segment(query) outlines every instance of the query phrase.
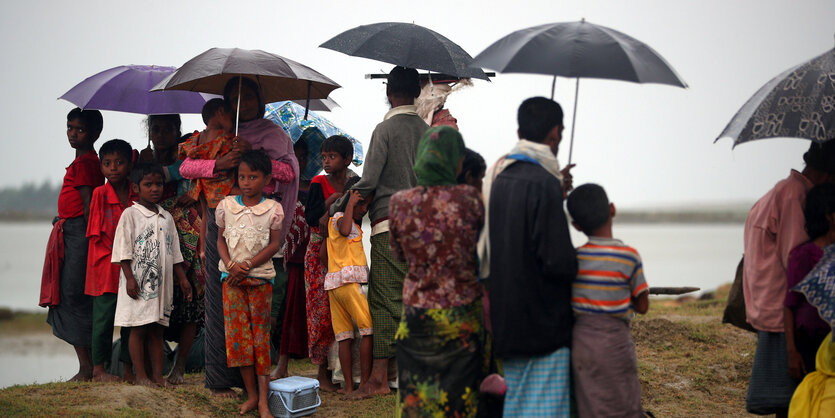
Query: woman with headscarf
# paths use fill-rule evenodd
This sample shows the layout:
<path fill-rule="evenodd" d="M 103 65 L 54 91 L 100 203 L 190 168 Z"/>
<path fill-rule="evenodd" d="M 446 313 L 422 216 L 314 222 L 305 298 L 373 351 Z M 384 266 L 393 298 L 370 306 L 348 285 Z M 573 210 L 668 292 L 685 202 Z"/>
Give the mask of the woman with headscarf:
<path fill-rule="evenodd" d="M 481 301 L 482 289 L 476 274 L 476 245 L 483 220 L 484 210 L 479 191 L 468 185 L 458 185 L 456 180 L 461 168 L 465 147 L 461 135 L 450 126 L 430 128 L 422 138 L 418 148 L 415 165 L 418 187 L 398 192 L 390 200 L 390 229 L 392 254 L 406 261 L 408 268 L 403 287 L 404 313 L 396 335 L 399 382 L 399 414 L 406 416 L 429 413 L 450 416 L 476 416 L 479 385 L 487 370 L 487 353 Z"/>
<path fill-rule="evenodd" d="M 243 77 L 231 79 L 225 86 L 224 98 L 237 113 L 238 125 L 237 136 L 238 148 L 217 160 L 201 160 L 185 159 L 180 169 L 182 175 L 189 179 L 214 177 L 217 171 L 237 167 L 242 149 L 262 149 L 272 160 L 272 177 L 265 188 L 265 195 L 273 197 L 280 202 L 285 213 L 294 213 L 298 189 L 299 168 L 292 146 L 292 141 L 286 132 L 268 120 L 264 119 L 265 104 L 261 98 L 258 82 Z M 208 210 L 206 215 L 207 231 L 205 246 L 206 286 L 205 306 L 206 310 L 205 332 L 206 386 L 216 395 L 232 397 L 237 395 L 229 387 L 243 387 L 240 374 L 236 368 L 229 368 L 227 363 L 222 304 L 222 289 L 218 264 L 220 259 L 217 250 L 218 231 L 213 210 Z M 285 216 L 279 242 L 283 243 L 293 217 Z M 273 286 L 286 286 L 286 283 L 275 282 Z"/>

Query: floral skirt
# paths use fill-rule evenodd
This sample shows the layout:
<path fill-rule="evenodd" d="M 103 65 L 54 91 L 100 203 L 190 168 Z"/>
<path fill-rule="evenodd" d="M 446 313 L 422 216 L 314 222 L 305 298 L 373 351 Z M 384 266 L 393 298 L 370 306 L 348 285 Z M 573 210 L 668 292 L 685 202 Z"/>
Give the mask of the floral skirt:
<path fill-rule="evenodd" d="M 159 203 L 163 208 L 170 212 L 178 232 L 181 252 L 184 260 L 183 267 L 192 289 L 192 301 L 187 303 L 178 286 L 175 282 L 174 289 L 173 309 L 170 320 L 169 329 L 166 333 L 166 339 L 170 341 L 178 341 L 179 329 L 186 323 L 196 323 L 199 328 L 203 326 L 205 314 L 205 272 L 202 266 L 197 250 L 199 235 L 199 229 L 202 224 L 196 205 L 183 206 L 177 202 L 177 197 L 172 197 Z"/>
<path fill-rule="evenodd" d="M 324 287 L 324 280 L 327 268 L 320 263 L 319 252 L 324 240 L 318 232 L 318 228 L 311 228 L 311 236 L 305 256 L 305 281 L 309 356 L 313 364 L 320 365 L 327 365 L 329 349 L 335 340 L 331 319 L 330 307 L 328 294 Z"/>
<path fill-rule="evenodd" d="M 489 358 L 484 327 L 481 300 L 467 305 L 445 309 L 425 309 L 405 306 L 403 318 L 396 334 L 399 381 L 397 415 L 410 417 L 459 416 L 476 417 L 479 400 L 479 386 L 488 371 Z"/>
<path fill-rule="evenodd" d="M 257 375 L 268 375 L 270 371 L 270 310 L 272 295 L 272 285 L 267 284 L 231 286 L 223 282 L 223 307 L 227 362 L 228 367 L 238 367 L 254 365 Z"/>

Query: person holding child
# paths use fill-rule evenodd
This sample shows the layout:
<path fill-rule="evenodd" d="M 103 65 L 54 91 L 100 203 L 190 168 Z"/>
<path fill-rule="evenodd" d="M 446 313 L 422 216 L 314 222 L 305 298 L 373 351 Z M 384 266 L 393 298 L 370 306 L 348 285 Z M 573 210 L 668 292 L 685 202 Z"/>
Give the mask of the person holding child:
<path fill-rule="evenodd" d="M 47 321 L 55 336 L 74 346 L 80 370 L 69 381 L 85 381 L 91 379 L 93 368 L 91 355 L 93 298 L 85 294 L 85 286 L 88 244 L 86 233 L 93 190 L 104 184 L 99 159 L 93 146 L 102 131 L 103 121 L 100 111 L 75 108 L 67 114 L 66 134 L 70 145 L 75 151 L 75 158 L 67 169 L 58 198 L 58 215 L 48 242 L 39 305 L 48 308 Z"/>
<path fill-rule="evenodd" d="M 169 326 L 165 330 L 164 340 L 177 342 L 177 354 L 167 380 L 170 384 L 182 384 L 184 380 L 185 364 L 198 331 L 203 325 L 205 313 L 204 304 L 205 284 L 204 271 L 199 254 L 200 238 L 203 222 L 195 200 L 188 197 L 189 180 L 183 178 L 179 171 L 183 161 L 178 150 L 181 134 L 181 120 L 178 114 L 166 114 L 162 115 L 150 115 L 147 120 L 149 140 L 154 145 L 150 160 L 162 165 L 165 176 L 165 184 L 160 205 L 171 214 L 178 232 L 183 262 L 183 269 L 192 289 L 192 296 L 190 302 L 180 291 L 179 285 L 174 287 L 173 306 Z"/>
<path fill-rule="evenodd" d="M 577 273 L 576 252 L 570 238 L 566 216 L 563 207 L 563 173 L 556 158 L 563 128 L 563 113 L 559 104 L 542 96 L 525 100 L 520 106 L 517 115 L 519 140 L 515 147 L 488 170 L 482 190 L 486 207 L 485 224 L 478 242 L 480 277 L 490 279 L 490 311 L 496 356 L 503 359 L 504 375 L 507 385 L 504 407 L 504 416 L 569 416 L 570 350 L 573 315 L 571 307 L 571 285 Z"/>
<path fill-rule="evenodd" d="M 162 196 L 164 177 L 162 167 L 156 164 L 140 162 L 131 171 L 131 186 L 138 197 L 136 204 L 125 209 L 119 220 L 115 234 L 111 261 L 122 266 L 116 307 L 115 326 L 130 327 L 129 350 L 136 377 L 136 383 L 148 386 L 160 386 L 165 384 L 162 377 L 163 331 L 169 325 L 173 296 L 173 282 L 176 277 L 183 295 L 191 301 L 191 287 L 182 267 L 183 258 L 180 249 L 178 234 L 172 216 L 158 204 Z M 151 365 L 151 371 L 146 370 L 146 360 Z"/>
<path fill-rule="evenodd" d="M 476 245 L 483 222 L 484 209 L 479 190 L 469 185 L 457 183 L 465 153 L 464 141 L 458 131 L 448 126 L 429 128 L 423 136 L 417 151 L 415 166 L 418 187 L 398 192 L 391 197 L 389 206 L 391 250 L 395 258 L 406 261 L 408 269 L 403 286 L 404 312 L 396 335 L 399 382 L 398 416 L 434 415 L 475 417 L 478 411 L 480 383 L 488 371 L 489 360 L 481 301 L 483 288 L 476 275 Z"/>
<path fill-rule="evenodd" d="M 756 414 L 774 414 L 786 416 L 790 400 L 797 383 L 789 371 L 783 302 L 786 296 L 787 276 L 786 268 L 791 250 L 809 239 L 804 227 L 805 221 L 803 211 L 806 195 L 810 189 L 816 185 L 833 182 L 835 171 L 835 140 L 821 144 L 813 142 L 803 158 L 806 165 L 801 173 L 793 169 L 787 178 L 779 182 L 767 193 L 755 203 L 747 217 L 744 230 L 744 244 L 743 287 L 747 320 L 757 332 L 757 345 L 746 400 L 746 411 Z"/>
<path fill-rule="evenodd" d="M 108 183 L 94 189 L 90 204 L 89 218 L 86 235 L 89 241 L 86 276 L 85 293 L 93 298 L 91 347 L 94 381 L 109 382 L 120 381 L 119 377 L 110 374 L 106 371 L 105 364 L 110 361 L 113 342 L 113 335 L 120 275 L 120 266 L 111 262 L 114 239 L 118 222 L 123 211 L 131 206 L 138 197 L 131 186 L 129 174 L 132 167 L 133 149 L 125 140 L 114 139 L 104 143 L 100 149 L 101 171 Z M 133 377 L 128 350 L 129 328 L 122 328 L 120 332 L 123 343 L 120 358 L 125 365 L 124 369 L 127 380 L 132 381 Z"/>
<path fill-rule="evenodd" d="M 320 252 L 327 236 L 328 208 L 342 195 L 349 178 L 357 175 L 348 168 L 353 156 L 353 145 L 347 138 L 340 136 L 332 136 L 324 140 L 321 146 L 321 156 L 325 175 L 315 176 L 311 181 L 305 212 L 305 217 L 310 228 L 310 238 L 305 257 L 305 279 L 309 356 L 312 362 L 318 366 L 318 378 L 321 390 L 334 391 L 338 388 L 333 384 L 328 369 L 328 353 L 335 340 L 328 294 L 325 288 L 325 278 L 328 266 L 320 260 Z"/>
<path fill-rule="evenodd" d="M 224 328 L 228 368 L 239 368 L 248 398 L 240 408 L 241 415 L 257 408 L 261 417 L 271 417 L 267 398 L 270 368 L 270 309 L 272 294 L 272 283 L 276 274 L 271 258 L 279 249 L 284 217 L 282 206 L 274 200 L 264 197 L 263 190 L 271 174 L 272 165 L 269 158 L 263 151 L 253 150 L 242 153 L 237 176 L 241 194 L 236 196 L 227 196 L 216 206 L 216 216 L 219 236 L 217 246 L 220 257 L 218 267 L 221 272 L 223 295 Z"/>
<path fill-rule="evenodd" d="M 585 184 L 578 187 L 568 195 L 567 206 L 573 226 L 588 236 L 588 242 L 577 249 L 578 273 L 573 283 L 571 302 L 575 317 L 572 336 L 571 359 L 578 416 L 583 417 L 643 417 L 640 382 L 638 378 L 637 360 L 629 325 L 634 313 L 646 314 L 649 304 L 649 289 L 644 277 L 642 261 L 637 251 L 612 236 L 612 228 L 615 206 L 609 201 L 604 189 L 596 184 Z"/>
<path fill-rule="evenodd" d="M 272 168 L 264 189 L 265 194 L 278 198 L 285 214 L 293 212 L 298 190 L 298 164 L 292 149 L 292 142 L 286 132 L 272 122 L 263 118 L 265 105 L 261 97 L 258 83 L 245 77 L 232 79 L 225 85 L 224 100 L 233 110 L 237 109 L 238 129 L 237 147 L 230 152 L 216 159 L 200 159 L 186 158 L 179 171 L 186 179 L 215 178 L 220 171 L 237 168 L 242 153 L 250 149 L 262 149 L 271 160 Z M 230 388 L 243 386 L 239 372 L 227 366 L 226 346 L 223 322 L 221 274 L 217 267 L 220 260 L 216 246 L 218 236 L 214 210 L 208 208 L 206 214 L 205 264 L 206 268 L 206 300 L 205 347 L 206 371 L 205 384 L 215 395 L 229 397 L 237 396 Z M 291 217 L 287 216 L 279 236 L 282 243 L 290 225 Z"/>
<path fill-rule="evenodd" d="M 324 282 L 324 288 L 327 292 L 331 313 L 333 332 L 339 347 L 339 359 L 345 382 L 345 387 L 339 391 L 346 394 L 354 391 L 352 359 L 352 344 L 354 337 L 354 324 L 362 337 L 360 347 L 361 386 L 367 383 L 371 370 L 373 343 L 373 333 L 372 322 L 365 294 L 360 285 L 368 282 L 368 268 L 362 242 L 363 235 L 360 224 L 373 198 L 373 193 L 363 198 L 358 191 L 351 191 L 346 206 L 327 221 L 327 244 L 321 251 L 322 263 L 328 266 Z M 345 190 L 361 179 L 353 176 L 345 186 Z"/>

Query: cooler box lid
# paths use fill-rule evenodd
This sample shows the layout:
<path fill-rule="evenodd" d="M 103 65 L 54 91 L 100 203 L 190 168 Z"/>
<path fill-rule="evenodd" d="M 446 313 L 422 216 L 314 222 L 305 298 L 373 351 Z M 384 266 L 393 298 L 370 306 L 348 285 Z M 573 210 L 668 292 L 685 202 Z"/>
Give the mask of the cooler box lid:
<path fill-rule="evenodd" d="M 270 382 L 269 387 L 270 391 L 277 391 L 287 393 L 293 393 L 299 391 L 314 389 L 319 389 L 319 381 L 316 379 L 298 376 L 292 376 L 286 378 L 278 379 Z"/>

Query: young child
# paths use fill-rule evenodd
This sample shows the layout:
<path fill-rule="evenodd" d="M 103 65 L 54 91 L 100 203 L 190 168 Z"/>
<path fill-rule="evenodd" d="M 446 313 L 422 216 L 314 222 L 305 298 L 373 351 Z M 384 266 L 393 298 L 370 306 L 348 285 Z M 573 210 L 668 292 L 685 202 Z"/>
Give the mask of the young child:
<path fill-rule="evenodd" d="M 310 240 L 305 257 L 305 273 L 309 355 L 313 364 L 318 366 L 318 378 L 321 391 L 335 391 L 339 388 L 333 384 L 328 368 L 328 352 L 334 341 L 334 337 L 327 292 L 324 287 L 325 276 L 328 268 L 320 261 L 320 250 L 324 242 L 329 217 L 328 209 L 335 200 L 342 196 L 349 174 L 354 174 L 347 168 L 353 157 L 353 146 L 347 138 L 340 136 L 331 136 L 322 143 L 320 151 L 324 170 L 327 174 L 315 176 L 311 181 L 305 212 L 305 217 L 311 229 Z"/>
<path fill-rule="evenodd" d="M 272 283 L 276 273 L 271 259 L 279 249 L 280 233 L 284 216 L 282 207 L 278 202 L 264 197 L 262 191 L 271 175 L 272 165 L 270 159 L 262 150 L 245 151 L 238 167 L 238 184 L 242 195 L 225 197 L 218 205 L 216 211 L 216 220 L 218 228 L 218 252 L 220 256 L 219 268 L 223 282 L 223 307 L 228 367 L 239 367 L 247 394 L 247 400 L 239 407 L 242 415 L 256 408 L 262 417 L 272 417 L 267 399 L 270 368 L 270 310 L 272 294 Z"/>
<path fill-rule="evenodd" d="M 612 236 L 612 220 L 615 215 L 615 206 L 609 202 L 603 187 L 595 184 L 586 184 L 577 188 L 569 195 L 567 205 L 574 226 L 588 236 L 589 242 L 577 249 L 578 275 L 572 286 L 572 306 L 576 319 L 572 336 L 572 366 L 578 414 L 582 417 L 610 416 L 643 417 L 636 357 L 629 326 L 634 311 L 643 314 L 648 311 L 648 286 L 644 279 L 642 263 L 638 252 Z"/>
<path fill-rule="evenodd" d="M 133 149 L 128 143 L 120 139 L 113 139 L 103 144 L 99 150 L 102 174 L 107 178 L 107 183 L 94 189 L 90 205 L 90 213 L 86 235 L 89 241 L 85 290 L 85 294 L 93 297 L 92 351 L 93 373 L 93 380 L 107 382 L 119 381 L 118 377 L 106 372 L 105 363 L 110 361 L 119 282 L 119 265 L 111 263 L 112 251 L 116 228 L 122 212 L 138 198 L 132 190 L 128 175 L 132 166 Z M 131 368 L 125 355 L 121 355 L 127 380 L 133 380 Z M 121 328 L 122 350 L 126 354 L 129 328 Z"/>
<path fill-rule="evenodd" d="M 794 379 L 799 380 L 816 369 L 815 359 L 819 346 L 831 329 L 828 323 L 821 318 L 816 307 L 811 305 L 803 294 L 790 290 L 796 285 L 815 267 L 824 255 L 824 248 L 835 243 L 835 184 L 822 184 L 811 188 L 806 197 L 806 205 L 804 211 L 806 231 L 810 240 L 796 247 L 790 252 L 787 268 L 787 290 L 784 302 L 784 321 L 789 372 Z"/>
<path fill-rule="evenodd" d="M 486 164 L 482 156 L 473 150 L 465 148 L 464 159 L 462 163 L 462 167 L 457 179 L 458 184 L 467 184 L 477 188 L 480 192 L 482 188 L 482 181 L 486 171 Z"/>
<path fill-rule="evenodd" d="M 116 228 L 111 261 L 122 266 L 117 299 L 115 325 L 130 328 L 129 349 L 138 385 L 155 386 L 164 384 L 162 376 L 163 330 L 168 326 L 173 296 L 173 282 L 175 274 L 183 294 L 191 301 L 191 288 L 182 268 L 182 257 L 176 228 L 171 215 L 157 204 L 161 197 L 164 181 L 162 166 L 150 163 L 138 163 L 131 172 L 131 187 L 138 197 L 137 203 L 124 210 Z M 146 369 L 146 348 L 152 370 L 150 376 Z"/>
<path fill-rule="evenodd" d="M 67 114 L 66 133 L 70 145 L 75 151 L 75 158 L 67 169 L 58 199 L 58 216 L 48 242 L 39 306 L 49 307 L 47 319 L 55 336 L 74 346 L 79 363 L 79 371 L 70 381 L 86 381 L 92 378 L 92 364 L 90 351 L 92 334 L 92 298 L 84 294 L 88 245 L 86 232 L 93 189 L 104 184 L 99 159 L 93 147 L 102 130 L 103 122 L 100 111 L 75 108 Z"/>
<path fill-rule="evenodd" d="M 351 191 L 345 208 L 329 219 L 328 226 L 326 251 L 322 251 L 322 262 L 328 266 L 324 287 L 328 294 L 334 335 L 339 347 L 339 358 L 345 381 L 345 387 L 339 392 L 347 394 L 353 392 L 352 359 L 352 343 L 354 335 L 354 323 L 363 337 L 360 344 L 361 385 L 365 384 L 370 374 L 373 348 L 373 331 L 369 307 L 360 285 L 368 282 L 368 268 L 362 242 L 362 231 L 360 225 L 370 203 L 373 199 L 373 193 L 363 198 L 358 191 Z M 345 186 L 347 190 L 360 179 L 354 176 Z"/>
<path fill-rule="evenodd" d="M 239 158 L 241 151 L 236 145 L 236 139 L 230 135 L 234 127 L 232 111 L 223 99 L 217 98 L 207 101 L 202 110 L 202 118 L 207 127 L 201 132 L 195 132 L 187 141 L 180 145 L 178 156 L 180 160 L 190 159 L 216 160 L 229 154 L 233 155 Z M 219 202 L 228 195 L 233 194 L 233 189 L 235 185 L 234 170 L 219 170 L 215 178 L 201 178 L 193 179 L 189 188 L 189 197 L 200 204 L 200 219 L 206 219 L 206 208 L 215 209 Z M 206 226 L 204 222 L 200 232 L 198 252 L 202 254 L 206 235 Z"/>

